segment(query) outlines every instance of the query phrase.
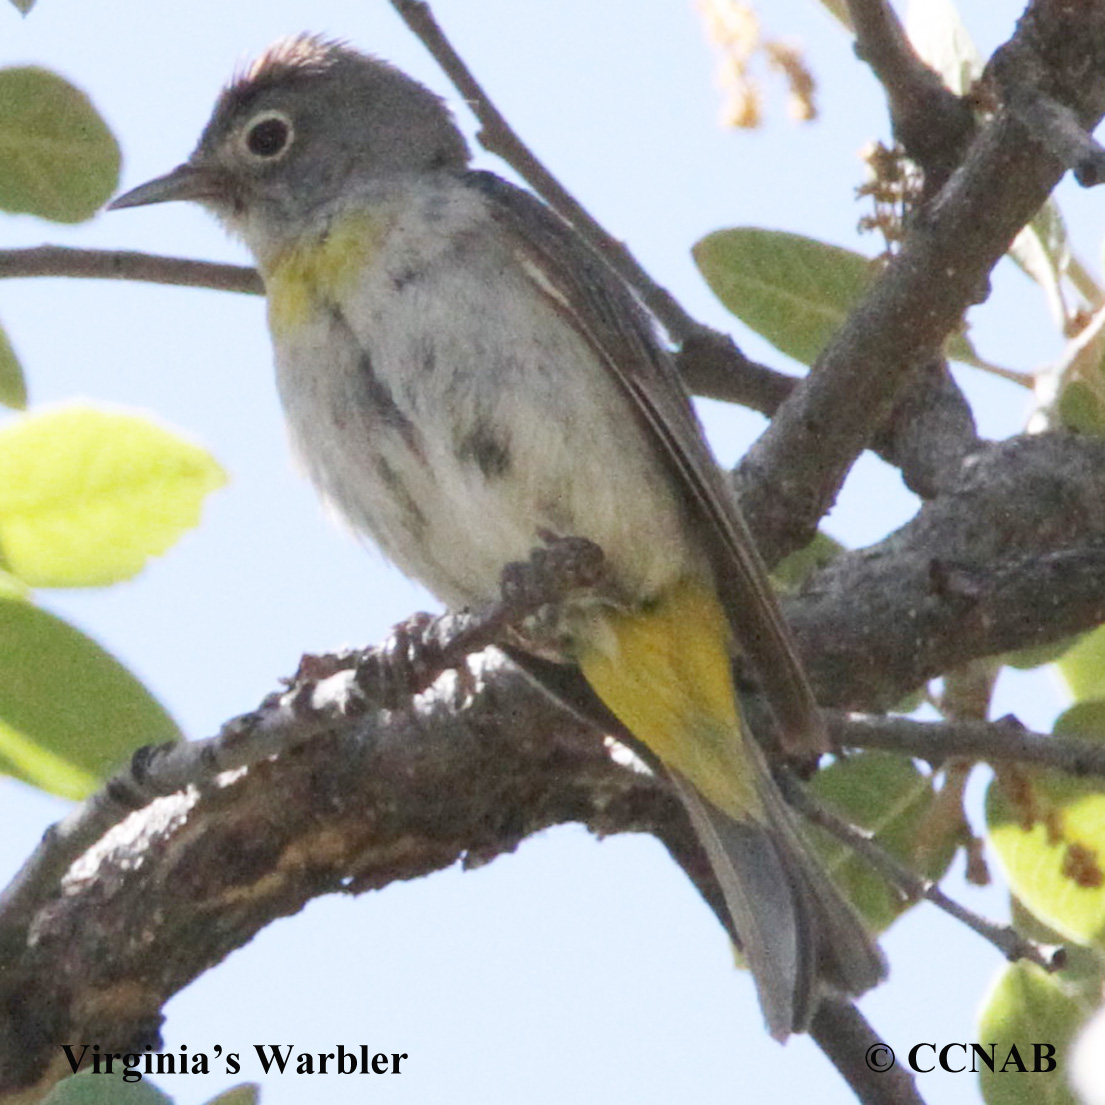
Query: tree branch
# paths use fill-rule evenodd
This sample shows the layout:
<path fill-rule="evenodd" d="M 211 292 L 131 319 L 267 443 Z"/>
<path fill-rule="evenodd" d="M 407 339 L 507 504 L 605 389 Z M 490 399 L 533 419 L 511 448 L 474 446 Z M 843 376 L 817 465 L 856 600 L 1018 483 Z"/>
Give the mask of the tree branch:
<path fill-rule="evenodd" d="M 296 746 L 352 719 L 375 711 L 404 709 L 448 670 L 467 672 L 467 658 L 503 639 L 510 627 L 520 624 L 547 606 L 562 602 L 570 592 L 595 585 L 604 567 L 602 553 L 592 542 L 560 538 L 555 546 L 536 549 L 528 565 L 514 565 L 509 577 L 504 571 L 504 597 L 483 610 L 438 616 L 418 614 L 396 627 L 384 645 L 323 657 L 305 656 L 287 692 L 268 696 L 258 709 L 227 722 L 216 737 L 201 741 L 173 742 L 137 750 L 130 764 L 72 814 L 50 829 L 0 897 L 0 960 L 23 941 L 33 914 L 75 860 L 132 812 L 159 798 L 193 787 L 211 787 L 220 775 L 256 765 L 267 758 L 291 752 Z M 556 547 L 564 553 L 553 560 Z"/>
<path fill-rule="evenodd" d="M 832 504 L 852 463 L 887 418 L 914 372 L 935 355 L 968 306 L 984 298 L 989 273 L 1016 234 L 1050 194 L 1065 167 L 1006 110 L 1001 110 L 975 136 L 962 165 L 914 220 L 901 248 L 826 348 L 813 369 L 780 408 L 764 435 L 754 444 L 741 465 L 742 503 L 769 563 L 811 540 L 818 520 Z M 1052 93 L 1075 110 L 1086 127 L 1100 118 L 1105 106 L 1105 13 L 1099 8 L 1037 0 L 1019 25 L 1014 40 L 1030 39 L 1033 51 L 1063 58 Z"/>
<path fill-rule="evenodd" d="M 265 292 L 260 276 L 253 268 L 130 251 L 79 249 L 46 245 L 27 249 L 0 250 L 0 278 L 60 277 L 98 279 L 120 279 L 261 295 Z M 689 390 L 698 395 L 745 406 L 770 416 L 790 393 L 798 380 L 745 357 L 728 336 L 701 326 L 677 354 L 677 365 Z M 930 486 L 930 451 L 923 448 L 924 432 L 936 428 L 932 414 L 940 411 L 946 431 L 939 434 L 940 449 L 932 451 L 943 465 L 972 447 L 973 437 L 952 443 L 949 435 L 953 425 L 947 414 L 955 405 L 966 408 L 960 397 L 934 393 L 931 402 L 918 391 L 903 404 L 901 416 L 896 415 L 874 448 L 890 463 L 901 466 L 908 485 L 923 495 Z"/>
<path fill-rule="evenodd" d="M 391 0 L 392 6 L 419 40 L 424 44 L 480 123 L 479 140 L 486 150 L 502 158 L 555 210 L 574 227 L 624 280 L 635 289 L 649 309 L 668 331 L 674 341 L 681 342 L 707 328 L 696 322 L 669 292 L 652 279 L 624 244 L 611 236 L 540 160 L 511 127 L 444 34 L 427 3 L 422 0 Z"/>
<path fill-rule="evenodd" d="M 131 251 L 84 249 L 45 245 L 31 248 L 0 250 L 0 278 L 62 277 L 92 279 L 116 279 L 262 295 L 265 287 L 254 268 Z M 770 416 L 794 386 L 795 378 L 746 358 L 728 336 L 695 323 L 694 331 L 676 357 L 688 388 L 699 395 L 746 406 Z"/>
<path fill-rule="evenodd" d="M 984 444 L 978 436 L 972 411 L 942 358 L 937 358 L 919 368 L 903 388 L 890 415 L 871 443 L 873 450 L 882 458 L 899 469 L 906 486 L 922 499 L 931 499 L 956 485 L 963 461 Z"/>
<path fill-rule="evenodd" d="M 870 66 L 886 92 L 894 135 L 909 157 L 925 172 L 925 197 L 935 193 L 961 161 L 967 144 L 975 129 L 974 116 L 969 106 L 945 87 L 939 75 L 921 60 L 913 49 L 896 14 L 886 0 L 848 0 L 847 6 L 855 32 L 857 55 Z"/>
<path fill-rule="evenodd" d="M 863 859 L 907 900 L 914 902 L 925 900 L 970 929 L 997 949 L 1011 962 L 1025 960 L 1051 973 L 1065 965 L 1065 948 L 1042 945 L 1023 936 L 1011 925 L 993 922 L 950 898 L 933 881 L 920 877 L 875 842 L 870 834 L 851 825 L 803 790 L 789 773 L 782 773 L 780 777 L 787 800 L 811 823 L 819 826 L 844 843 Z"/>
<path fill-rule="evenodd" d="M 1079 184 L 1089 187 L 1105 181 L 1105 148 L 1095 141 L 1084 117 L 1075 104 L 1067 102 L 1060 86 L 1073 60 L 1054 48 L 1050 35 L 1034 33 L 1019 36 L 994 53 L 984 73 L 984 82 L 994 88 L 1004 104 L 1034 138 L 1044 146 L 1057 161 L 1072 172 Z M 1025 16 L 1025 22 L 1038 29 L 1043 12 L 1049 15 L 1056 6 L 1053 2 L 1039 5 Z"/>
<path fill-rule="evenodd" d="M 36 862 L 0 907 L 0 1093 L 53 1080 L 52 1041 L 69 1036 L 94 1039 L 110 1050 L 136 1050 L 156 1038 L 163 1001 L 277 916 L 293 912 L 321 892 L 359 892 L 461 863 L 484 863 L 545 826 L 578 820 L 597 832 L 648 831 L 658 836 L 717 911 L 717 889 L 681 809 L 661 780 L 616 760 L 601 735 L 557 710 L 494 653 L 485 653 L 400 710 L 380 711 L 363 692 L 356 667 L 308 663 L 288 693 L 268 699 L 251 723 L 234 723 L 205 751 L 153 752 L 138 759 L 130 782 L 157 784 L 134 792 L 119 784 L 86 819 L 48 837 Z M 928 453 L 919 483 L 936 493 L 914 520 L 873 549 L 845 554 L 813 575 L 787 608 L 823 703 L 850 709 L 886 709 L 925 680 L 967 660 L 1062 637 L 1105 619 L 1105 443 L 1056 434 L 981 447 L 954 402 L 942 404 L 940 372 L 915 382 L 1013 234 L 1046 194 L 1062 167 L 1010 112 L 1001 112 L 976 136 L 965 162 L 923 213 L 901 252 L 827 351 L 809 382 L 798 385 L 744 469 L 748 504 L 771 556 L 802 542 L 834 495 L 845 471 L 911 385 L 921 388 L 915 410 L 952 428 L 953 456 L 941 466 Z M 1046 92 L 1087 126 L 1105 102 L 1105 16 L 1038 0 L 1018 30 L 1057 74 Z M 858 1069 L 857 1060 L 874 1036 L 853 1008 L 824 1004 L 812 1032 L 866 1102 L 917 1099 L 908 1076 L 898 1086 Z M 976 754 L 996 759 L 1004 738 L 1034 762 L 1060 762 L 1097 772 L 1100 759 L 1068 743 L 1008 731 L 1009 725 L 918 736 L 922 755 Z M 95 275 L 161 280 L 165 267 L 121 253 Z M 104 255 L 17 251 L 25 265 L 100 264 Z M 236 291 L 258 290 L 239 269 L 204 266 L 179 282 L 225 279 Z M 732 359 L 762 403 L 790 386 Z M 697 327 L 682 336 L 708 350 L 712 365 L 729 363 L 724 338 Z M 847 744 L 862 743 L 864 720 L 836 720 L 833 728 Z M 899 453 L 908 454 L 910 418 L 888 431 Z M 869 723 L 871 741 L 890 741 L 891 730 Z M 399 9 L 426 10 L 408 0 L 393 0 Z"/>
<path fill-rule="evenodd" d="M 156 1035 L 163 1001 L 275 918 L 294 912 L 312 897 L 329 892 L 359 893 L 450 866 L 485 863 L 546 826 L 578 820 L 600 833 L 642 830 L 658 834 L 684 867 L 706 882 L 708 867 L 677 801 L 661 780 L 613 760 L 602 736 L 575 723 L 501 659 L 488 655 L 468 669 L 472 692 L 458 705 L 454 682 L 448 677 L 404 711 L 357 716 L 326 710 L 321 723 L 300 711 L 303 737 L 293 750 L 233 772 L 203 773 L 195 786 L 159 799 L 122 821 L 80 859 L 38 905 L 20 948 L 6 948 L 0 975 L 0 1094 L 58 1076 L 50 1067 L 58 1039 L 90 1037 L 111 1051 L 140 1049 Z"/>
<path fill-rule="evenodd" d="M 878 749 L 911 755 L 937 766 L 950 759 L 959 758 L 992 763 L 1015 763 L 1049 768 L 1077 778 L 1105 777 L 1105 742 L 1077 740 L 1027 731 L 1013 716 L 993 722 L 965 721 L 923 722 L 900 716 L 866 716 L 828 711 L 825 718 L 835 748 Z"/>
<path fill-rule="evenodd" d="M 140 777 L 168 794 L 131 813 L 126 784 L 101 801 L 114 807 L 84 835 L 51 834 L 48 878 L 24 875 L 21 892 L 6 897 L 0 969 L 0 1090 L 41 1080 L 51 1053 L 43 1042 L 77 1034 L 121 1051 L 140 1047 L 156 1030 L 161 1002 L 267 923 L 321 893 L 376 888 L 463 861 L 487 861 L 545 826 L 577 820 L 602 833 L 644 831 L 656 834 L 717 911 L 718 893 L 688 823 L 663 781 L 613 758 L 601 734 L 563 714 L 492 650 L 467 663 L 459 678 L 447 674 L 403 711 L 379 712 L 365 693 L 378 666 L 368 653 L 306 661 L 297 681 L 204 746 L 177 746 L 140 757 Z M 1080 552 L 1105 534 L 1105 441 L 1052 434 L 992 446 L 969 464 L 959 492 L 941 497 L 878 549 L 846 554 L 824 569 L 787 605 L 822 700 L 870 710 L 898 700 L 927 675 L 961 663 L 970 648 L 979 656 L 1064 636 L 1104 616 L 1105 544 Z M 925 725 L 901 719 L 861 719 L 831 717 L 834 738 L 848 747 L 882 747 L 939 761 L 947 756 L 1021 760 L 1080 773 L 1103 773 L 1102 747 L 1019 732 L 1010 723 Z M 972 547 L 981 565 L 996 557 L 996 575 L 970 561 L 951 567 L 947 558 Z M 464 648 L 484 643 L 471 623 L 460 622 Z M 869 679 L 868 672 L 886 664 L 890 674 Z M 1008 586 L 1023 569 L 1023 586 Z"/>
<path fill-rule="evenodd" d="M 926 681 L 971 660 L 1044 643 L 1095 627 L 1105 620 L 1105 440 L 1063 434 L 1019 437 L 985 447 L 962 464 L 958 486 L 925 505 L 914 519 L 876 546 L 843 554 L 812 575 L 785 608 L 822 706 L 874 711 L 889 710 Z"/>
<path fill-rule="evenodd" d="M 80 249 L 46 245 L 24 249 L 0 250 L 0 278 L 47 276 L 133 280 L 170 285 L 196 287 L 264 295 L 263 283 L 255 270 L 248 267 L 153 255 L 140 252 Z"/>
<path fill-rule="evenodd" d="M 890 1101 L 897 1105 L 924 1105 L 912 1074 L 901 1062 L 884 1071 L 874 1069 L 865 1061 L 883 1042 L 854 1005 L 836 1000 L 828 999 L 822 1002 L 815 1015 L 809 1033 L 830 1059 L 855 1093 L 861 1105 L 876 1105 Z"/>

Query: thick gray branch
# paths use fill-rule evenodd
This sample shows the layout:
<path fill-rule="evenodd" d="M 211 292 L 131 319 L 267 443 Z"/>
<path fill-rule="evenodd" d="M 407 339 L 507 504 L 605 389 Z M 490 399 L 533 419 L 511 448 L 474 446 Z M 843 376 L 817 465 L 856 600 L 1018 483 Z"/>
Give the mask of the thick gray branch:
<path fill-rule="evenodd" d="M 815 575 L 786 607 L 822 705 L 872 711 L 889 709 L 925 681 L 970 660 L 1061 638 L 1105 622 L 1105 441 L 1057 434 L 1023 437 L 985 447 L 963 463 L 959 485 L 923 507 L 914 520 L 876 546 L 843 555 Z"/>
<path fill-rule="evenodd" d="M 75 1033 L 117 1048 L 140 1046 L 157 1028 L 162 1001 L 269 922 L 322 893 L 376 888 L 465 860 L 489 860 L 545 826 L 579 820 L 599 832 L 646 831 L 657 835 L 709 900 L 717 894 L 680 808 L 660 780 L 612 761 L 600 735 L 563 714 L 491 653 L 474 669 L 470 685 L 445 676 L 439 692 L 419 698 L 417 710 L 384 715 L 364 704 L 343 709 L 340 698 L 304 696 L 294 687 L 279 710 L 283 735 L 276 760 L 244 752 L 237 758 L 195 759 L 194 790 L 159 799 L 122 821 L 70 868 L 61 885 L 40 883 L 19 938 L 8 930 L 0 975 L 0 1091 L 43 1078 L 50 1051 L 42 1042 Z M 845 555 L 817 575 L 787 606 L 823 701 L 869 710 L 897 701 L 920 680 L 970 658 L 1063 636 L 1105 618 L 1105 442 L 1057 435 L 1021 439 L 986 449 L 968 464 L 959 491 L 942 496 L 879 548 Z M 1009 756 L 1086 774 L 1105 768 L 1093 750 L 1021 732 L 1005 723 L 985 728 L 833 718 L 833 732 L 844 745 L 887 747 L 930 758 L 958 755 L 998 758 L 1007 737 Z M 252 728 L 234 726 L 229 750 Z"/>
<path fill-rule="evenodd" d="M 717 894 L 689 827 L 663 782 L 612 760 L 601 736 L 556 710 L 513 670 L 486 660 L 459 689 L 449 675 L 410 710 L 384 714 L 373 708 L 303 719 L 309 734 L 291 732 L 279 755 L 228 771 L 197 770 L 194 786 L 154 800 L 128 817 L 119 803 L 96 826 L 115 825 L 89 849 L 77 833 L 72 853 L 43 848 L 63 877 L 31 881 L 0 947 L 0 1093 L 49 1081 L 57 1072 L 50 1040 L 87 1037 L 112 1050 L 134 1050 L 155 1037 L 164 1000 L 267 924 L 324 892 L 362 892 L 463 862 L 484 862 L 548 825 L 579 820 L 599 832 L 646 831 L 657 835 L 709 900 Z M 786 605 L 823 704 L 872 711 L 888 708 L 930 677 L 978 657 L 1059 638 L 1105 620 L 1105 443 L 1055 435 L 981 447 L 939 373 L 934 369 L 911 408 L 918 417 L 943 409 L 950 444 L 942 462 L 917 439 L 907 410 L 887 447 L 917 455 L 918 489 L 934 496 L 911 523 L 873 549 L 847 554 L 816 574 Z M 904 247 L 826 352 L 810 380 L 796 387 L 744 467 L 744 500 L 770 558 L 805 542 L 859 451 L 871 444 L 923 365 L 933 366 L 941 341 L 984 290 L 989 270 L 1053 186 L 1063 167 L 1050 147 L 1026 131 L 1023 112 L 1001 110 L 976 136 L 963 162 L 913 226 Z M 1105 105 L 1105 15 L 1098 4 L 1035 0 L 1014 40 L 1047 68 L 1046 96 L 1082 126 L 1090 126 Z M 853 1014 L 826 1006 L 814 1027 L 817 1038 L 840 1060 L 871 1035 Z M 765 403 L 776 402 L 788 385 L 754 372 Z M 965 754 L 981 754 L 982 736 L 962 733 Z M 860 745 L 860 726 L 843 721 L 842 740 Z M 929 755 L 932 741 L 911 749 L 902 729 L 903 751 Z M 1036 739 L 1032 762 L 1045 756 Z"/>
<path fill-rule="evenodd" d="M 969 306 L 986 297 L 989 274 L 1021 227 L 1032 217 L 1059 180 L 1066 166 L 1009 111 L 1001 109 L 975 136 L 961 165 L 914 220 L 900 250 L 823 352 L 811 373 L 793 392 L 741 464 L 743 502 L 768 563 L 809 542 L 818 521 L 833 502 L 852 463 L 885 421 L 917 368 L 930 362 Z M 1050 94 L 1071 108 L 1085 128 L 1096 124 L 1105 108 L 1105 9 L 1100 5 L 1036 0 L 1021 21 L 1014 42 L 1020 52 L 1049 59 Z"/>

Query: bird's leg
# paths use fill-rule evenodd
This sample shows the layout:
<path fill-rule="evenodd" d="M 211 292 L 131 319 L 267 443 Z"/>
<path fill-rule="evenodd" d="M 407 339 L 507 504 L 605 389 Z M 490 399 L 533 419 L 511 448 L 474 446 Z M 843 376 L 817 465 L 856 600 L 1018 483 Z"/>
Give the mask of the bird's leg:
<path fill-rule="evenodd" d="M 545 543 L 533 549 L 527 561 L 507 563 L 502 570 L 500 584 L 502 603 L 518 611 L 521 620 L 537 612 L 540 608 L 561 603 L 575 592 L 595 588 L 605 576 L 605 556 L 597 544 L 584 537 L 557 535 L 547 530 L 538 530 L 538 536 Z"/>
<path fill-rule="evenodd" d="M 440 636 L 435 630 L 440 620 L 424 612 L 416 612 L 393 627 L 389 636 L 377 652 L 376 678 L 379 700 L 386 709 L 397 709 L 407 702 L 413 694 L 419 693 L 427 687 L 441 670 L 441 647 Z"/>
<path fill-rule="evenodd" d="M 476 611 L 436 616 L 418 612 L 394 626 L 386 641 L 379 647 L 327 656 L 304 655 L 291 685 L 316 684 L 343 671 L 354 671 L 356 685 L 367 699 L 383 709 L 396 710 L 409 703 L 412 696 L 423 692 L 444 670 L 455 669 L 459 676 L 458 691 L 463 695 L 466 686 L 467 656 L 508 637 L 524 638 L 531 649 L 556 638 L 563 604 L 578 593 L 596 588 L 605 578 L 605 559 L 601 549 L 589 539 L 537 532 L 543 544 L 533 549 L 528 560 L 506 564 L 500 577 L 500 599 Z"/>

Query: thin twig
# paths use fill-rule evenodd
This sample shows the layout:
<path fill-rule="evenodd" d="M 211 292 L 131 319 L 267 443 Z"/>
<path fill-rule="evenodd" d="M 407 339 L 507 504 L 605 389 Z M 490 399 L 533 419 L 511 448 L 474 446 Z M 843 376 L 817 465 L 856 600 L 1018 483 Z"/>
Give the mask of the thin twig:
<path fill-rule="evenodd" d="M 977 914 L 951 899 L 933 882 L 920 877 L 887 852 L 867 833 L 841 818 L 819 802 L 794 780 L 790 773 L 780 772 L 779 778 L 789 803 L 813 823 L 821 827 L 846 845 L 896 888 L 907 901 L 927 900 L 981 936 L 996 948 L 1010 961 L 1027 960 L 1048 971 L 1060 970 L 1064 961 L 1063 949 L 1039 945 L 1022 936 L 1011 926 L 997 924 Z"/>
<path fill-rule="evenodd" d="M 652 279 L 624 244 L 611 236 L 543 164 L 510 126 L 448 40 L 425 0 L 391 0 L 392 5 L 403 20 L 429 51 L 462 96 L 480 124 L 479 141 L 484 148 L 500 157 L 515 169 L 531 187 L 577 230 L 638 294 L 675 341 L 680 343 L 703 330 L 703 326 L 691 317 L 671 294 Z"/>
<path fill-rule="evenodd" d="M 1105 743 L 1054 736 L 1028 731 L 1013 717 L 991 722 L 963 720 L 931 723 L 895 716 L 863 716 L 826 710 L 826 724 L 835 748 L 881 749 L 914 756 L 936 765 L 955 757 L 994 763 L 1012 762 L 1051 768 L 1074 777 L 1105 777 Z"/>
<path fill-rule="evenodd" d="M 94 279 L 121 279 L 260 295 L 265 293 L 261 278 L 254 268 L 130 251 L 82 249 L 46 245 L 23 249 L 0 250 L 0 278 L 64 277 Z M 677 354 L 677 365 L 692 393 L 745 406 L 769 416 L 795 385 L 796 379 L 746 358 L 726 335 L 701 326 Z"/>
<path fill-rule="evenodd" d="M 1034 389 L 1036 381 L 1036 374 L 1009 368 L 980 358 L 971 363 L 972 367 L 1009 382 L 1030 391 Z"/>
<path fill-rule="evenodd" d="M 901 247 L 824 350 L 815 367 L 785 403 L 742 461 L 742 503 L 768 563 L 808 543 L 861 451 L 869 445 L 874 429 L 884 424 L 916 369 L 928 360 L 960 322 L 964 309 L 984 296 L 989 272 L 1006 251 L 1014 233 L 1032 217 L 1059 179 L 1064 168 L 1027 136 L 1021 124 L 1001 113 L 983 128 L 963 163 L 907 235 Z M 1101 58 L 1105 74 L 1105 39 L 1102 35 Z"/>
<path fill-rule="evenodd" d="M 80 249 L 54 246 L 41 246 L 24 249 L 0 250 L 0 278 L 57 276 L 62 277 L 133 280 L 169 285 L 195 287 L 260 295 L 265 291 L 258 272 L 249 267 L 155 255 L 134 251 Z"/>
<path fill-rule="evenodd" d="M 922 61 L 913 48 L 895 12 L 885 0 L 846 0 L 856 36 L 856 52 L 871 68 L 883 86 L 887 97 L 894 133 L 911 159 L 925 171 L 925 195 L 933 194 L 943 183 L 961 158 L 975 125 L 971 108 L 945 87 L 938 74 Z"/>
<path fill-rule="evenodd" d="M 1091 310 L 1097 310 L 1103 303 L 1103 290 L 1097 278 L 1091 273 L 1078 255 L 1071 250 L 1067 270 L 1067 274 L 1074 287 L 1085 300 Z"/>

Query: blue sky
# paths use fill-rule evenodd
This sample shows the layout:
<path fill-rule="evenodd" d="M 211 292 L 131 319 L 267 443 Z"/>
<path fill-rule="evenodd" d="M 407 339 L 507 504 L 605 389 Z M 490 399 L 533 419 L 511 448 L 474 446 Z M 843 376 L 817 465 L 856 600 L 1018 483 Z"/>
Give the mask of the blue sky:
<path fill-rule="evenodd" d="M 401 1076 L 261 1079 L 269 1105 L 311 1100 L 463 1103 L 752 1100 L 850 1102 L 851 1094 L 808 1040 L 795 1039 L 783 1051 L 764 1034 L 748 976 L 731 970 L 725 937 L 687 882 L 650 837 L 597 841 L 571 826 L 525 842 L 515 854 L 469 874 L 452 871 L 353 900 L 327 899 L 275 924 L 168 1004 L 165 1046 L 241 1051 L 244 1077 L 261 1077 L 253 1043 L 294 1043 L 297 1050 L 332 1051 L 337 1043 L 408 1053 Z M 149 410 L 208 446 L 233 478 L 207 505 L 203 525 L 131 583 L 100 592 L 45 593 L 41 600 L 100 640 L 143 678 L 191 736 L 210 736 L 226 718 L 253 707 L 306 652 L 380 640 L 392 623 L 435 602 L 326 518 L 287 454 L 260 300 L 202 291 L 28 279 L 0 284 L 0 315 L 24 361 L 37 407 L 77 396 Z M 690 0 L 575 0 L 522 4 L 505 0 L 441 0 L 434 7 L 446 30 L 515 126 L 575 193 L 700 318 L 733 331 L 748 353 L 781 366 L 784 359 L 728 317 L 696 274 L 688 249 L 701 234 L 728 224 L 787 229 L 875 253 L 879 244 L 856 236 L 860 146 L 887 133 L 880 92 L 836 24 L 811 0 L 775 0 L 765 7 L 771 33 L 801 42 L 820 83 L 821 122 L 800 128 L 786 121 L 780 89 L 772 88 L 764 130 L 749 134 L 720 129 L 713 59 Z M 28 19 L 0 6 L 0 64 L 38 64 L 58 69 L 90 94 L 123 144 L 125 188 L 171 168 L 190 152 L 220 87 L 237 65 L 283 34 L 306 29 L 337 35 L 395 62 L 448 96 L 468 133 L 473 124 L 432 62 L 383 0 L 271 0 L 261 3 L 42 0 Z M 976 938 L 928 908 L 915 911 L 886 937 L 892 980 L 862 1004 L 876 1027 L 899 1053 L 917 1041 L 973 1040 L 975 1013 L 1000 958 Z M 246 260 L 201 210 L 177 205 L 103 215 L 82 228 L 56 228 L 26 217 L 2 221 L 8 244 L 61 243 Z M 1058 355 L 1041 296 L 1006 262 L 990 303 L 975 313 L 975 340 L 990 359 L 1026 369 Z M 869 456 L 856 469 L 826 527 L 848 545 L 868 544 L 908 518 L 916 505 L 893 472 Z M 0 780 L 0 875 L 10 873 L 65 804 Z M 1011 385 L 963 372 L 984 433 L 1002 436 L 1023 426 L 1028 397 Z M 1062 699 L 1047 675 L 1002 679 L 995 712 L 1015 712 L 1030 726 L 1048 726 Z M 732 463 L 761 428 L 759 417 L 706 403 L 701 408 L 719 457 Z M 1009 34 L 1021 5 L 1005 0 L 965 4 L 964 16 L 985 54 Z M 1068 187 L 1063 201 L 1087 261 L 1096 266 L 1104 219 L 1094 198 Z M 931 1105 L 977 1100 L 971 1075 L 929 1075 L 920 1085 Z M 200 1102 L 238 1079 L 219 1074 L 162 1080 L 184 1105 Z M 1004 912 L 1002 893 L 962 889 L 956 877 L 950 887 L 981 910 Z"/>

